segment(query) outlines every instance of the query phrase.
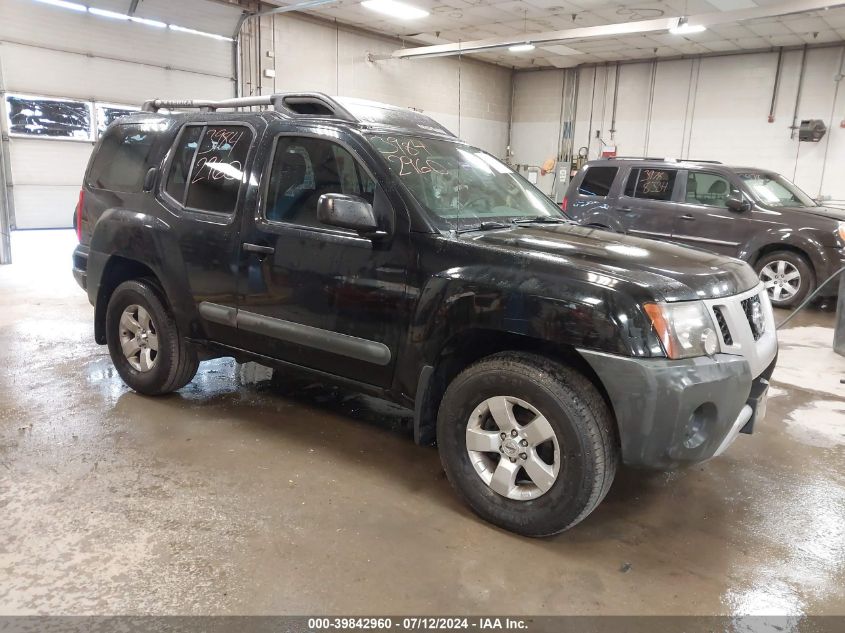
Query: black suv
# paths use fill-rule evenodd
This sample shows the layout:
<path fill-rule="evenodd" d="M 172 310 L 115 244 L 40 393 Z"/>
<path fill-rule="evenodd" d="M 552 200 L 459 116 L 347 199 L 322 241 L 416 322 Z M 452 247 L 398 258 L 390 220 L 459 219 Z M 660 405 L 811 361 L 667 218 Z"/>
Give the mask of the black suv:
<path fill-rule="evenodd" d="M 845 211 L 817 205 L 809 196 L 778 173 L 758 169 L 726 166 L 712 161 L 672 161 L 661 159 L 623 158 L 588 162 L 576 175 L 570 184 L 564 203 L 565 212 L 580 224 L 689 245 L 742 259 L 753 266 L 764 284 L 775 307 L 791 307 L 800 303 L 816 286 L 845 265 Z M 819 294 L 836 294 L 837 284 L 828 284 Z"/>
<path fill-rule="evenodd" d="M 448 479 L 478 515 L 525 535 L 549 535 L 566 529 L 586 517 L 607 494 L 619 462 L 665 468 L 712 458 L 761 418 L 777 348 L 771 305 L 751 267 L 735 259 L 575 225 L 537 189 L 494 157 L 459 141 L 432 119 L 409 110 L 316 94 L 282 94 L 220 102 L 147 102 L 143 111 L 111 124 L 92 154 L 78 205 L 79 244 L 73 256 L 74 273 L 94 307 L 95 341 L 107 345 L 116 369 L 127 384 L 142 394 L 159 395 L 181 388 L 193 378 L 200 360 L 222 356 L 306 372 L 413 408 L 415 441 L 437 444 Z M 271 109 L 247 112 L 220 110 L 261 104 Z"/>

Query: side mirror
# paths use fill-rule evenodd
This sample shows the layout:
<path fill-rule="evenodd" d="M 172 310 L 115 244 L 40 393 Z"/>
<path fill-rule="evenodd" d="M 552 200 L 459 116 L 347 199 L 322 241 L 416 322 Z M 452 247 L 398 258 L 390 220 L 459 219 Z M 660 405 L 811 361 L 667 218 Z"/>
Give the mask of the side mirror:
<path fill-rule="evenodd" d="M 726 205 L 729 210 L 736 212 L 745 212 L 751 210 L 751 203 L 740 193 L 731 193 L 726 199 Z"/>
<path fill-rule="evenodd" d="M 373 238 L 386 236 L 386 232 L 378 230 L 378 226 L 372 205 L 357 197 L 334 193 L 322 194 L 318 200 L 317 218 L 320 222 L 327 225 L 354 230 L 363 236 Z"/>
<path fill-rule="evenodd" d="M 143 191 L 148 192 L 152 191 L 155 181 L 157 170 L 155 167 L 151 167 L 146 173 L 144 177 L 143 184 Z"/>

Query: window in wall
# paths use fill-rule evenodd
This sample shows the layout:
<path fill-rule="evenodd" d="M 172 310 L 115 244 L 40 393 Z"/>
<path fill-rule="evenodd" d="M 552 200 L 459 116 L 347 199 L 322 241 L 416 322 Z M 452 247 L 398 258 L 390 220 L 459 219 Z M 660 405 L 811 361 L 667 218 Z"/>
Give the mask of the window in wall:
<path fill-rule="evenodd" d="M 91 103 L 62 99 L 32 97 L 17 95 L 6 95 L 9 131 L 13 135 L 64 139 L 93 140 Z"/>
<path fill-rule="evenodd" d="M 234 213 L 241 185 L 245 178 L 244 168 L 252 140 L 252 132 L 245 126 L 231 125 L 213 126 L 187 126 L 182 130 L 174 147 L 165 189 L 168 194 L 188 208 L 218 213 Z"/>
<path fill-rule="evenodd" d="M 671 201 L 677 170 L 645 168 L 641 169 L 632 169 L 625 187 L 625 195 L 631 197 L 663 201 Z"/>
<path fill-rule="evenodd" d="M 616 175 L 618 171 L 618 167 L 589 167 L 586 172 L 578 190 L 582 195 L 601 196 L 607 196 L 609 193 Z"/>
<path fill-rule="evenodd" d="M 719 175 L 705 172 L 690 171 L 688 174 L 685 199 L 687 203 L 724 208 L 728 208 L 726 202 L 730 192 L 738 192 L 727 179 Z"/>
<path fill-rule="evenodd" d="M 96 103 L 95 107 L 97 130 L 98 136 L 103 134 L 109 125 L 119 118 L 136 113 L 138 110 L 134 108 L 113 105 L 101 103 Z"/>
<path fill-rule="evenodd" d="M 291 223 L 306 226 L 324 226 L 317 219 L 317 203 L 320 196 L 327 193 L 339 193 L 359 197 L 372 204 L 376 183 L 347 150 L 339 145 L 323 139 L 292 137 L 280 137 L 277 143 L 269 181 L 265 217 L 271 221 Z"/>
<path fill-rule="evenodd" d="M 127 124 L 114 126 L 103 138 L 102 143 L 89 172 L 87 182 L 90 187 L 123 192 L 136 192 L 141 191 L 146 172 L 153 166 L 151 160 L 154 156 L 154 144 L 158 135 L 138 124 Z"/>

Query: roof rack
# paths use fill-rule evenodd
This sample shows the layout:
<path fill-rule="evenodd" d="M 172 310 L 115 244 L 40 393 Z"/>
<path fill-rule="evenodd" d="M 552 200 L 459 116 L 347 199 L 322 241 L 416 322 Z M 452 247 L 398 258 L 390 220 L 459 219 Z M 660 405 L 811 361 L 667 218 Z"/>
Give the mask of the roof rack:
<path fill-rule="evenodd" d="M 662 157 L 627 156 L 611 156 L 606 158 L 609 160 L 637 160 L 650 161 L 673 162 L 690 162 L 699 163 L 718 164 L 722 164 L 722 161 L 693 159 L 688 158 L 686 159 L 681 159 Z"/>
<path fill-rule="evenodd" d="M 214 112 L 219 109 L 228 109 L 259 106 L 271 106 L 273 110 L 288 117 L 331 117 L 353 122 L 361 122 L 337 101 L 325 94 L 316 92 L 301 92 L 299 93 L 277 93 L 272 95 L 244 97 L 221 100 L 172 100 L 154 99 L 143 102 L 142 110 L 148 112 L 157 112 L 161 109 L 198 109 L 205 112 Z"/>

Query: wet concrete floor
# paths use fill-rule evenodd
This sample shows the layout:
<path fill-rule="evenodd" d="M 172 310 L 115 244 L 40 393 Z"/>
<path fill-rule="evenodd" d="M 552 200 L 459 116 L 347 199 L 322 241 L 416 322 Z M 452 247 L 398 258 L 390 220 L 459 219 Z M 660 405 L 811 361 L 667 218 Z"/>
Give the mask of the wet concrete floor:
<path fill-rule="evenodd" d="M 845 384 L 845 360 L 831 352 L 833 311 L 814 309 L 781 332 L 782 350 L 767 418 L 753 436 L 741 436 L 722 458 L 678 472 L 658 473 L 621 469 L 607 499 L 590 518 L 566 534 L 543 541 L 522 538 L 482 523 L 453 495 L 434 450 L 412 444 L 409 412 L 376 400 L 316 384 L 275 387 L 262 367 L 221 360 L 203 363 L 196 379 L 179 393 L 164 398 L 145 398 L 128 390 L 114 372 L 106 350 L 93 342 L 92 309 L 70 275 L 71 231 L 15 233 L 15 265 L 0 268 L 0 614 L 103 614 L 130 613 L 232 614 L 377 613 L 552 614 L 845 614 Z"/>

